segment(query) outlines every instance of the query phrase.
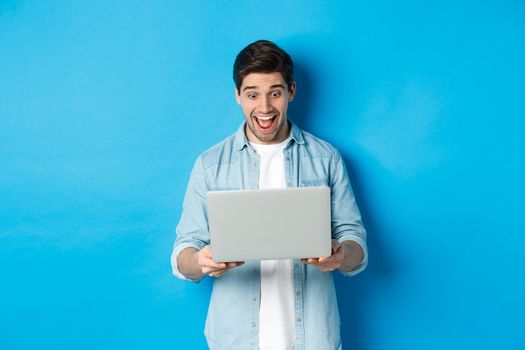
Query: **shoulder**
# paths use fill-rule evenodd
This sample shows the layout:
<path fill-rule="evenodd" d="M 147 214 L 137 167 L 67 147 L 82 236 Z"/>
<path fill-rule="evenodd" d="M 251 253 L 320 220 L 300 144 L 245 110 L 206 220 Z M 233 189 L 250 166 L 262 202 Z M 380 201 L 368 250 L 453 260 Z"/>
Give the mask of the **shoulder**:
<path fill-rule="evenodd" d="M 317 158 L 328 158 L 339 159 L 340 155 L 339 151 L 332 145 L 328 142 L 310 133 L 303 130 L 302 133 L 304 141 L 304 148 L 310 157 Z"/>
<path fill-rule="evenodd" d="M 235 150 L 235 134 L 232 134 L 220 142 L 212 146 L 200 154 L 197 160 L 198 162 L 200 161 L 204 170 L 217 165 L 219 163 L 224 163 L 231 160 L 233 154 Z"/>

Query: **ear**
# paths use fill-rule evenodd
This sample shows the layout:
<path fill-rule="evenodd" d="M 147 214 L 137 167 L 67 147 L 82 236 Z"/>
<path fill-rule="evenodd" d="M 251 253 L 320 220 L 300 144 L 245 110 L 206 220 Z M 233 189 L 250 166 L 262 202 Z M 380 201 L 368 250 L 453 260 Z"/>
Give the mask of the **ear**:
<path fill-rule="evenodd" d="M 239 105 L 241 104 L 240 99 L 240 95 L 238 90 L 236 86 L 234 86 L 234 92 L 236 100 Z"/>
<path fill-rule="evenodd" d="M 289 97 L 289 102 L 292 102 L 295 96 L 296 90 L 296 83 L 297 82 L 293 81 L 291 87 L 290 86 Z"/>

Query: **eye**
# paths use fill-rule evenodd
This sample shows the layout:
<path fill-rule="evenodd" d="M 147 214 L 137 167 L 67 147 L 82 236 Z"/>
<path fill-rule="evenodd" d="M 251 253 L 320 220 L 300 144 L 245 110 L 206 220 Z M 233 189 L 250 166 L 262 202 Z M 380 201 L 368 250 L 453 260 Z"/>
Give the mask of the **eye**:
<path fill-rule="evenodd" d="M 280 97 L 282 95 L 281 91 L 273 91 L 271 94 L 272 97 Z"/>
<path fill-rule="evenodd" d="M 257 98 L 257 94 L 248 94 L 247 97 L 252 100 L 255 100 Z"/>

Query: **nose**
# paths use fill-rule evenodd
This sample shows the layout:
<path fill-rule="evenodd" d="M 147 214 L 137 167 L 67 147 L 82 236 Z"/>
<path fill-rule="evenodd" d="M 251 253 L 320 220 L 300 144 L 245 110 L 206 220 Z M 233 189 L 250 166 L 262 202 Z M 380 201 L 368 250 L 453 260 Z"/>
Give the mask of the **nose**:
<path fill-rule="evenodd" d="M 272 104 L 271 106 L 270 100 L 267 96 L 263 96 L 260 100 L 259 110 L 260 112 L 265 114 L 270 113 L 273 109 Z"/>

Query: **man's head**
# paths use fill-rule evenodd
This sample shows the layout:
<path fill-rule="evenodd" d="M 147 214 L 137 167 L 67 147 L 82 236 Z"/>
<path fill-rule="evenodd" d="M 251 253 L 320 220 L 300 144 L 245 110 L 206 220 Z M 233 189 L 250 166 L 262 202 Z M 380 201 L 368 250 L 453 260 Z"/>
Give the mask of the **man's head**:
<path fill-rule="evenodd" d="M 270 41 L 262 40 L 253 43 L 244 48 L 237 56 L 234 65 L 233 75 L 235 83 L 235 90 L 237 102 L 241 105 L 247 126 L 245 131 L 249 141 L 266 144 L 278 143 L 283 141 L 289 136 L 289 125 L 287 121 L 287 113 L 288 103 L 292 101 L 295 94 L 295 83 L 293 79 L 293 63 L 291 57 L 284 51 Z"/>
<path fill-rule="evenodd" d="M 233 76 L 237 92 L 240 93 L 240 88 L 245 77 L 251 73 L 270 73 L 277 72 L 281 73 L 290 91 L 293 81 L 293 62 L 290 56 L 282 49 L 272 42 L 265 40 L 259 40 L 247 46 L 239 52 L 234 63 Z"/>

